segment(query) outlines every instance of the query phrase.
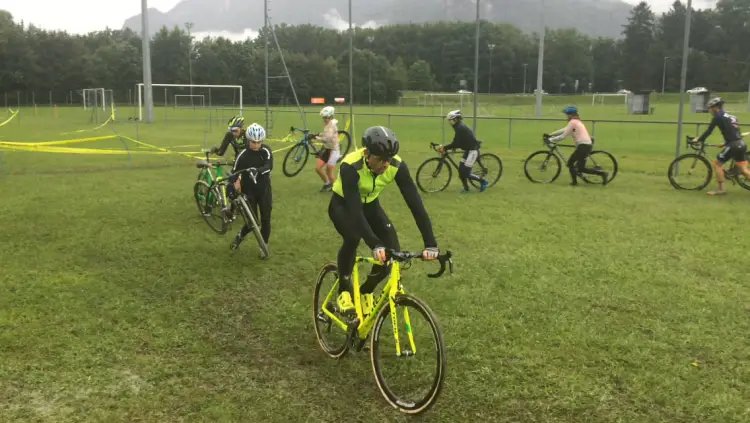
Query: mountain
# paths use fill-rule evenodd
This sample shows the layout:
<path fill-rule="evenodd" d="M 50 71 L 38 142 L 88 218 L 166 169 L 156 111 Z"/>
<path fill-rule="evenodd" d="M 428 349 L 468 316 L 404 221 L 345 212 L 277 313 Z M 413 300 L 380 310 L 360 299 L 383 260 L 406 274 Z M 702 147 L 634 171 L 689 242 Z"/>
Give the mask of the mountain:
<path fill-rule="evenodd" d="M 526 31 L 538 31 L 542 23 L 541 9 L 545 11 L 544 18 L 549 29 L 576 28 L 587 35 L 619 38 L 632 6 L 620 0 L 482 0 L 480 4 L 481 18 L 489 21 L 513 24 Z M 193 22 L 193 32 L 227 31 L 240 33 L 247 29 L 257 29 L 263 26 L 263 0 L 183 0 L 170 11 L 163 13 L 155 9 L 149 9 L 149 24 L 151 32 L 155 33 L 163 26 L 183 25 L 187 22 Z M 442 20 L 474 21 L 476 14 L 476 4 L 474 0 L 396 0 L 362 1 L 352 1 L 352 12 L 354 24 L 358 26 L 409 23 L 419 23 Z M 269 14 L 273 24 L 287 23 L 292 25 L 310 23 L 333 28 L 343 29 L 348 23 L 348 0 L 269 0 Z M 141 17 L 137 15 L 126 20 L 123 26 L 137 31 L 141 30 Z"/>

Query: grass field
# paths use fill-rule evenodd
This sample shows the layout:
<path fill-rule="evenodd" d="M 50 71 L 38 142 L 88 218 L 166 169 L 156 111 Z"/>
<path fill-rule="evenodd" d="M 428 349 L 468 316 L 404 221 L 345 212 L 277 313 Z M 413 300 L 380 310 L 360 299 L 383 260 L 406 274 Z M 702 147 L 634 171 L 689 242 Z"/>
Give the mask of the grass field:
<path fill-rule="evenodd" d="M 320 184 L 310 164 L 296 179 L 285 178 L 280 169 L 284 152 L 278 153 L 273 174 L 274 206 L 271 260 L 260 261 L 251 242 L 230 255 L 229 244 L 237 226 L 225 237 L 214 235 L 198 215 L 191 193 L 197 172 L 192 160 L 176 154 L 152 154 L 132 142 L 115 139 L 69 147 L 131 150 L 131 154 L 106 155 L 0 151 L 4 171 L 0 189 L 0 421 L 294 422 L 353 421 L 411 421 L 386 405 L 375 385 L 368 354 L 351 355 L 341 362 L 326 359 L 315 340 L 311 315 L 313 282 L 321 265 L 335 258 L 340 241 L 327 216 L 328 194 L 318 194 Z M 750 349 L 750 290 L 747 285 L 743 212 L 750 204 L 750 193 L 730 185 L 727 197 L 711 198 L 702 193 L 674 191 L 664 175 L 675 149 L 675 125 L 645 124 L 645 120 L 675 120 L 677 106 L 661 103 L 655 116 L 628 117 L 619 105 L 583 109 L 585 119 L 635 119 L 637 123 L 596 124 L 597 146 L 617 156 L 622 170 L 611 186 L 568 187 L 567 174 L 551 185 L 531 185 L 523 175 L 523 159 L 541 147 L 540 134 L 562 127 L 563 122 L 513 121 L 481 120 L 478 131 L 485 150 L 502 156 L 506 171 L 497 186 L 485 193 L 459 197 L 457 179 L 445 193 L 423 196 L 441 247 L 455 251 L 456 276 L 427 280 L 432 268 L 418 263 L 405 273 L 405 288 L 429 304 L 440 320 L 448 348 L 448 370 L 445 388 L 435 408 L 417 420 L 432 422 L 745 422 L 750 420 Z M 193 152 L 218 143 L 228 112 L 211 112 L 209 125 L 205 111 L 158 109 L 155 125 L 137 125 L 124 120 L 96 131 L 62 135 L 67 132 L 96 126 L 82 110 L 61 109 L 56 120 L 49 109 L 22 109 L 20 117 L 0 129 L 0 141 L 52 141 L 116 133 L 176 151 Z M 444 123 L 437 118 L 391 117 L 391 124 L 402 140 L 402 155 L 413 172 L 431 154 L 427 143 L 441 140 Z M 398 229 L 404 249 L 421 249 L 421 238 L 396 188 L 384 193 L 381 201 Z M 292 113 L 277 113 L 275 138 L 300 119 Z M 387 116 L 360 116 L 356 122 L 357 133 L 371 124 L 384 124 Z M 419 114 L 420 109 L 375 108 L 372 113 Z M 734 110 L 742 122 L 750 119 L 740 104 Z M 250 110 L 247 118 L 262 121 L 262 111 Z M 688 114 L 686 120 L 708 122 L 707 116 Z M 311 128 L 319 125 L 311 113 Z"/>

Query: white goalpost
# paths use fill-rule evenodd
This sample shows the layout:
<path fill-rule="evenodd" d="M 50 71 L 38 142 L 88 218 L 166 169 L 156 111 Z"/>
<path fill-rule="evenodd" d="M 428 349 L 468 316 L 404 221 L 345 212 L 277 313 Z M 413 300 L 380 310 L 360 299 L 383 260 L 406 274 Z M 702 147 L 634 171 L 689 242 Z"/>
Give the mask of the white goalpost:
<path fill-rule="evenodd" d="M 190 98 L 194 102 L 200 98 L 200 107 L 205 107 L 205 100 L 206 94 L 193 94 L 193 91 L 207 92 L 208 98 L 208 106 L 212 108 L 212 89 L 227 89 L 232 90 L 231 103 L 231 107 L 238 107 L 239 115 L 243 115 L 243 87 L 240 85 L 219 85 L 185 84 L 155 84 L 151 84 L 153 88 L 159 87 L 164 88 L 164 105 L 168 106 L 168 90 L 171 89 L 175 90 L 186 89 L 190 90 L 191 94 L 175 94 L 173 98 L 175 107 L 195 107 L 191 105 L 185 106 L 178 106 L 177 99 L 184 98 Z M 138 108 L 138 119 L 143 120 L 143 91 L 144 83 L 136 84 Z M 156 90 L 154 90 L 154 96 L 156 96 Z"/>
<path fill-rule="evenodd" d="M 107 108 L 112 107 L 113 97 L 113 92 L 111 89 L 99 88 L 84 88 L 81 92 L 84 110 L 87 110 L 91 108 L 101 108 L 102 111 L 106 112 Z"/>
<path fill-rule="evenodd" d="M 592 99 L 592 105 L 601 104 L 605 104 L 605 98 L 612 97 L 623 97 L 623 104 L 627 107 L 629 94 L 609 93 L 594 93 Z"/>

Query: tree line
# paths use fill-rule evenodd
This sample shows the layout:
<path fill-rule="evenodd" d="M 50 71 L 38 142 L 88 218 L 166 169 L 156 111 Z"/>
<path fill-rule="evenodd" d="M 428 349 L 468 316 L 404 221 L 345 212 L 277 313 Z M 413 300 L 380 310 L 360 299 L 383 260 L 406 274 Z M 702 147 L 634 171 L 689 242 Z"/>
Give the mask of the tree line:
<path fill-rule="evenodd" d="M 35 94 L 36 103 L 45 104 L 51 91 L 54 103 L 81 102 L 80 95 L 71 94 L 83 88 L 102 87 L 114 90 L 116 101 L 121 104 L 132 99 L 135 84 L 142 82 L 141 37 L 130 30 L 107 30 L 81 35 L 45 30 L 15 21 L 10 13 L 0 10 L 0 35 L 7 41 L 0 43 L 0 91 L 13 97 L 18 92 L 25 93 L 21 103 L 28 104 L 29 91 Z M 678 91 L 686 6 L 677 0 L 669 11 L 657 16 L 644 1 L 634 7 L 621 39 L 593 38 L 571 29 L 547 31 L 545 41 L 544 90 L 550 93 L 614 92 L 620 89 L 661 91 L 663 82 L 667 91 Z M 396 103 L 402 90 L 455 92 L 463 88 L 473 92 L 475 23 L 437 22 L 386 26 L 375 29 L 356 29 L 354 37 L 353 80 L 355 103 Z M 151 40 L 152 76 L 154 83 L 188 83 L 192 77 L 193 84 L 243 85 L 245 104 L 263 104 L 265 100 L 264 81 L 264 29 L 256 39 L 235 42 L 222 38 L 193 39 L 183 28 L 162 28 Z M 688 86 L 704 86 L 716 92 L 745 91 L 750 77 L 750 0 L 720 0 L 714 9 L 693 11 Z M 301 103 L 306 104 L 311 97 L 349 97 L 349 34 L 311 25 L 292 26 L 280 24 L 274 30 Z M 507 93 L 533 92 L 536 86 L 539 34 L 528 34 L 511 25 L 481 22 L 479 77 L 478 92 Z M 271 104 L 290 103 L 293 94 L 286 78 L 270 79 Z M 284 75 L 283 60 L 270 36 L 269 75 Z M 237 103 L 231 93 L 216 91 L 213 103 Z"/>

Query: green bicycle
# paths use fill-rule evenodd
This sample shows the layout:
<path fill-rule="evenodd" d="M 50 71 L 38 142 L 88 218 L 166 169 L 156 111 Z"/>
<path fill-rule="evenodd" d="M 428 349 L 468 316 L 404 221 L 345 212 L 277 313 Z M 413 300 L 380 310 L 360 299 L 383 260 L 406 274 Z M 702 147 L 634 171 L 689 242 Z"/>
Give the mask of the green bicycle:
<path fill-rule="evenodd" d="M 210 149 L 202 149 L 201 151 L 206 155 L 206 159 L 197 161 L 196 165 L 200 170 L 197 180 L 194 186 L 194 195 L 199 212 L 211 229 L 221 235 L 225 234 L 234 218 L 227 196 L 227 184 L 221 184 L 212 189 L 212 185 L 217 181 L 225 178 L 223 166 L 232 166 L 232 163 L 219 161 L 214 162 L 210 162 Z"/>
<path fill-rule="evenodd" d="M 247 168 L 222 176 L 218 176 L 209 186 L 203 181 L 196 182 L 196 199 L 199 209 L 206 220 L 213 229 L 221 234 L 226 233 L 234 219 L 234 217 L 227 214 L 232 205 L 234 210 L 238 210 L 243 219 L 245 224 L 251 229 L 257 241 L 264 259 L 270 256 L 269 248 L 262 236 L 254 208 L 250 206 L 248 200 L 244 194 L 235 190 L 231 196 L 231 203 L 227 203 L 228 199 L 226 192 L 230 179 L 237 175 L 245 173 L 257 183 L 258 172 L 256 168 Z M 220 232 L 212 226 L 207 217 L 212 214 L 211 208 L 216 209 L 221 207 L 220 213 L 221 223 Z M 206 191 L 201 191 L 200 196 L 198 193 L 198 187 L 202 188 L 207 186 Z"/>
<path fill-rule="evenodd" d="M 422 258 L 422 252 L 397 252 L 389 249 L 387 263 L 390 267 L 390 275 L 370 314 L 364 316 L 360 291 L 358 267 L 360 263 L 377 263 L 373 258 L 357 257 L 352 277 L 356 317 L 351 321 L 343 320 L 338 313 L 336 302 L 339 282 L 337 264 L 330 263 L 324 266 L 317 279 L 313 302 L 313 317 L 317 339 L 325 354 L 334 359 L 343 358 L 352 347 L 361 352 L 370 337 L 370 357 L 377 386 L 389 404 L 404 413 L 414 415 L 422 413 L 434 405 L 442 389 L 446 371 L 446 348 L 441 330 L 434 314 L 426 304 L 414 296 L 405 293 L 401 281 L 401 270 L 409 268 L 413 259 Z M 448 251 L 439 257 L 440 271 L 427 277 L 434 278 L 442 276 L 448 263 L 453 276 L 452 252 Z M 407 370 L 399 367 L 418 360 L 423 358 L 430 362 L 415 370 Z M 411 318 L 421 316 L 425 322 L 416 324 Z M 394 365 L 396 369 L 386 375 L 387 365 Z M 398 336 L 405 331 L 408 337 L 407 343 Z M 330 280 L 331 288 L 323 288 L 323 283 Z M 391 321 L 390 329 L 385 323 Z M 418 335 L 425 336 L 417 341 Z"/>

